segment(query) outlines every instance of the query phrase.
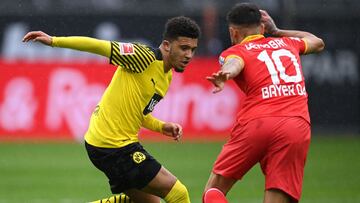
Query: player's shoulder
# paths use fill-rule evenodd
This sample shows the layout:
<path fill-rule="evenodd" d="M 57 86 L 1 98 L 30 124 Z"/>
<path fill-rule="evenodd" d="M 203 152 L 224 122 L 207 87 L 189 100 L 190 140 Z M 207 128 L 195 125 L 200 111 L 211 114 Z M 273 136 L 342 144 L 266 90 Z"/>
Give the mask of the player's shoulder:
<path fill-rule="evenodd" d="M 112 48 L 116 50 L 115 51 L 119 52 L 120 55 L 127 55 L 144 54 L 154 54 L 154 51 L 155 49 L 147 45 L 141 43 L 133 42 L 125 42 L 111 41 Z"/>
<path fill-rule="evenodd" d="M 155 48 L 151 46 L 139 43 L 133 43 L 137 50 L 138 50 L 144 54 L 144 53 L 151 54 L 152 58 L 152 59 L 157 60 L 163 60 L 162 54 L 159 48 Z"/>
<path fill-rule="evenodd" d="M 237 45 L 233 45 L 229 47 L 221 52 L 221 55 L 232 54 L 240 52 L 243 47 L 241 44 L 235 44 Z"/>
<path fill-rule="evenodd" d="M 285 37 L 280 37 L 277 39 L 282 40 L 285 42 L 296 43 L 300 43 L 304 41 L 300 38 L 298 37 L 287 37 L 283 36 Z"/>
<path fill-rule="evenodd" d="M 119 66 L 123 68 L 128 71 L 135 73 L 140 73 L 145 71 L 154 61 L 158 60 L 162 60 L 162 55 L 160 50 L 156 49 L 144 44 L 131 42 L 123 42 L 111 41 L 111 50 L 110 63 L 114 65 Z"/>
<path fill-rule="evenodd" d="M 243 57 L 242 49 L 243 49 L 241 44 L 236 44 L 238 45 L 234 45 L 226 49 L 222 52 L 221 53 L 218 60 L 219 64 L 222 65 L 226 62 L 225 61 L 229 59 L 230 58 L 240 58 L 241 61 Z"/>
<path fill-rule="evenodd" d="M 154 52 L 155 50 L 156 49 L 148 45 L 140 43 L 135 42 L 133 43 L 132 43 L 136 49 L 142 49 L 148 52 Z"/>

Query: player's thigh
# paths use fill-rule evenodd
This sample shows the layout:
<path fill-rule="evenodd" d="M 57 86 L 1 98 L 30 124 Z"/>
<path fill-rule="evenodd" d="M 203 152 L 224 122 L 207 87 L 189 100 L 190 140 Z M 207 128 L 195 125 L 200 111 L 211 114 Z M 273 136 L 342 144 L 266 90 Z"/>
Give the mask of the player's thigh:
<path fill-rule="evenodd" d="M 285 117 L 282 122 L 278 122 L 279 126 L 277 131 L 278 133 L 273 134 L 272 143 L 269 147 L 266 156 L 260 161 L 262 168 L 266 174 L 270 174 L 274 172 L 278 173 L 291 172 L 289 168 L 294 169 L 303 169 L 305 164 L 307 154 L 310 142 L 311 133 L 310 129 L 310 125 L 304 120 L 302 118 L 294 117 L 287 118 Z"/>
<path fill-rule="evenodd" d="M 137 189 L 131 189 L 124 192 L 129 198 L 130 196 L 131 201 L 135 203 L 160 203 L 160 199 L 159 197 L 142 191 Z"/>
<path fill-rule="evenodd" d="M 257 163 L 262 159 L 266 151 L 268 143 L 269 132 L 272 126 L 267 123 L 262 121 L 262 119 L 255 119 L 244 124 L 239 123 L 235 125 L 231 133 L 231 137 L 229 141 L 224 145 L 220 153 L 215 162 L 213 169 L 213 173 L 221 175 L 228 178 L 240 179 Z"/>
<path fill-rule="evenodd" d="M 225 194 L 229 193 L 228 192 L 236 182 L 237 180 L 238 179 L 228 178 L 218 174 L 212 173 L 211 173 L 205 188 L 204 192 L 211 188 L 216 188 L 220 190 Z"/>
<path fill-rule="evenodd" d="M 177 179 L 173 174 L 164 167 L 161 167 L 160 171 L 157 174 L 142 190 L 142 191 L 164 198 L 170 191 L 174 185 L 176 183 Z"/>
<path fill-rule="evenodd" d="M 304 119 L 296 117 L 291 117 L 287 118 L 282 118 L 282 122 L 278 122 L 277 132 L 274 136 L 271 147 L 270 146 L 267 155 L 260 162 L 262 169 L 266 177 L 265 184 L 266 189 L 279 189 L 286 193 L 294 199 L 299 199 L 301 194 L 304 169 L 307 154 L 310 142 L 310 125 Z"/>
<path fill-rule="evenodd" d="M 146 151 L 140 143 L 133 143 L 124 147 L 112 149 L 98 148 L 87 144 L 86 146 L 90 157 L 95 166 L 105 173 L 109 180 L 110 187 L 113 194 L 118 194 L 124 191 L 131 189 L 137 189 L 139 190 L 143 188 L 151 182 L 161 169 L 161 164 L 153 157 Z"/>

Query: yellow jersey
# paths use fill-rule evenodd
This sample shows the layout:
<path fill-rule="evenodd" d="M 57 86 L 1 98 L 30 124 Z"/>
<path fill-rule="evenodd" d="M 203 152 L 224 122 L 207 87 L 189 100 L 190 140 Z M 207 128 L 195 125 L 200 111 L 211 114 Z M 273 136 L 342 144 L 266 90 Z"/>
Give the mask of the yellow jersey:
<path fill-rule="evenodd" d="M 108 148 L 119 148 L 138 141 L 138 131 L 143 127 L 156 131 L 161 132 L 163 122 L 153 117 L 151 114 L 156 104 L 164 97 L 168 90 L 172 77 L 172 70 L 164 73 L 164 66 L 161 53 L 159 49 L 153 49 L 141 44 L 131 43 L 112 42 L 84 37 L 53 37 L 53 46 L 69 48 L 91 52 L 109 57 L 110 63 L 118 67 L 112 78 L 111 82 L 105 91 L 99 103 L 96 107 L 91 117 L 89 127 L 85 135 L 85 141 L 94 146 Z"/>

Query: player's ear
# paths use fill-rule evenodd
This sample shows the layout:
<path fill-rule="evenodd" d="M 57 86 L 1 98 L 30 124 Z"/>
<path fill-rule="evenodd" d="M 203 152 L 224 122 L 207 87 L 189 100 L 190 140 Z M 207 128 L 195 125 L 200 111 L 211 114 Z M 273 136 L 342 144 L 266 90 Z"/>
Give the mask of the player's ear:
<path fill-rule="evenodd" d="M 231 26 L 229 26 L 229 33 L 231 40 L 233 44 L 236 43 L 234 44 L 238 43 L 239 32 L 238 29 L 235 28 Z"/>
<path fill-rule="evenodd" d="M 229 25 L 228 29 L 231 36 L 234 31 L 234 28 L 230 26 Z"/>
<path fill-rule="evenodd" d="M 162 43 L 165 51 L 168 52 L 170 51 L 170 42 L 167 40 L 163 40 L 163 42 Z"/>
<path fill-rule="evenodd" d="M 233 28 L 235 27 L 229 26 L 229 33 L 231 38 L 235 39 L 237 34 L 237 29 Z"/>
<path fill-rule="evenodd" d="M 264 35 L 265 33 L 265 25 L 266 24 L 262 23 L 260 25 L 260 34 Z"/>

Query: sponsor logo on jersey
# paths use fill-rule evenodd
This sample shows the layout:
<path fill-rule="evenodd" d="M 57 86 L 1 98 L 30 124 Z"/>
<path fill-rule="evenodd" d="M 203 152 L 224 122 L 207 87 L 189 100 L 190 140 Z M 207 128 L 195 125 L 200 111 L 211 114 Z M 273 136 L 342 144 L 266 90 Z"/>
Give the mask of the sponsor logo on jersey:
<path fill-rule="evenodd" d="M 135 52 L 134 45 L 130 43 L 119 43 L 120 53 L 122 55 L 130 55 L 135 54 Z"/>
<path fill-rule="evenodd" d="M 146 159 L 146 156 L 141 152 L 135 152 L 132 156 L 134 162 L 138 164 L 142 162 Z"/>
<path fill-rule="evenodd" d="M 162 98 L 162 96 L 156 93 L 154 93 L 154 94 L 149 102 L 143 111 L 143 115 L 147 115 L 149 113 L 153 111 L 156 105 Z"/>

